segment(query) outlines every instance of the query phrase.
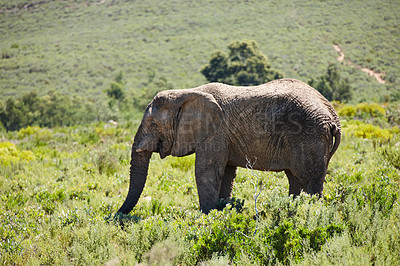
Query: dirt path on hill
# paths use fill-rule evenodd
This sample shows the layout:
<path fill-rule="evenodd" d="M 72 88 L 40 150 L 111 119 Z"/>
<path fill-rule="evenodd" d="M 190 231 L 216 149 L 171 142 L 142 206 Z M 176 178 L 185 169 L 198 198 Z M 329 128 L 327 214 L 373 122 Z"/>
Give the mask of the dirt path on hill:
<path fill-rule="evenodd" d="M 337 59 L 340 63 L 341 62 L 349 64 L 351 66 L 361 70 L 361 71 L 365 72 L 371 76 L 373 76 L 379 83 L 384 84 L 387 82 L 381 78 L 385 74 L 383 73 L 379 73 L 372 70 L 368 68 L 363 68 L 362 66 L 354 64 L 352 61 L 345 59 L 345 55 L 339 46 L 335 44 L 333 44 L 333 48 L 339 53 L 339 57 L 338 55 Z"/>

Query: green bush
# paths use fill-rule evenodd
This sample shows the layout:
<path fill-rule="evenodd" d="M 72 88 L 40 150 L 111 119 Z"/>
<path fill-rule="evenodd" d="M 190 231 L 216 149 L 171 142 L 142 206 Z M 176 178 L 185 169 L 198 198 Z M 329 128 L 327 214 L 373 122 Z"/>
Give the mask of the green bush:
<path fill-rule="evenodd" d="M 381 154 L 385 160 L 386 160 L 394 167 L 400 170 L 400 150 L 399 146 L 394 146 L 396 147 L 386 147 L 382 149 Z"/>
<path fill-rule="evenodd" d="M 63 201 L 67 196 L 65 193 L 64 189 L 59 190 L 54 192 L 51 192 L 45 189 L 43 190 L 35 190 L 33 194 L 34 197 L 38 203 L 39 203 L 46 214 L 53 214 L 56 208 L 56 204 Z"/>
<path fill-rule="evenodd" d="M 376 103 L 360 103 L 356 105 L 356 107 L 358 116 L 365 117 L 381 117 L 385 116 L 386 112 L 384 108 L 380 105 Z"/>
<path fill-rule="evenodd" d="M 400 106 L 399 102 L 395 103 L 391 103 L 386 109 L 387 113 L 388 121 L 391 125 L 398 125 L 396 126 L 400 127 Z M 399 94 L 400 96 L 400 91 Z"/>
<path fill-rule="evenodd" d="M 307 228 L 297 227 L 297 228 L 289 221 L 285 221 L 273 230 L 269 230 L 266 235 L 264 231 L 264 237 L 267 237 L 268 241 L 274 248 L 275 256 L 280 263 L 289 264 L 291 258 L 294 262 L 298 262 L 302 259 L 303 255 L 307 250 L 305 243 L 308 243 L 311 250 L 318 252 L 327 241 L 328 239 L 333 237 L 334 235 L 342 233 L 344 229 L 342 225 L 338 225 L 332 224 L 324 228 L 320 227 L 311 230 Z"/>
<path fill-rule="evenodd" d="M 338 104 L 336 105 L 336 109 L 340 117 L 349 118 L 354 118 L 356 117 L 361 119 L 376 118 L 381 118 L 385 117 L 386 113 L 386 112 L 385 108 L 380 105 L 376 103 L 360 103 L 356 105 L 352 105 Z"/>
<path fill-rule="evenodd" d="M 119 165 L 117 160 L 114 155 L 108 152 L 102 152 L 94 156 L 93 162 L 94 164 L 97 168 L 100 174 L 105 174 L 108 176 L 114 175 L 118 169 Z"/>
<path fill-rule="evenodd" d="M 28 136 L 30 136 L 38 132 L 41 128 L 37 126 L 32 126 L 32 127 L 28 125 L 26 128 L 22 128 L 17 132 L 18 139 L 23 139 Z"/>
<path fill-rule="evenodd" d="M 127 242 L 127 246 L 131 251 L 136 261 L 141 262 L 144 260 L 146 253 L 150 251 L 151 249 L 156 243 L 164 241 L 168 237 L 170 233 L 170 229 L 168 224 L 162 219 L 156 215 L 138 223 L 139 224 L 132 224 L 128 230 L 129 234 L 126 240 Z"/>
<path fill-rule="evenodd" d="M 347 105 L 337 110 L 338 112 L 339 117 L 347 117 L 352 118 L 356 116 L 357 110 L 354 106 L 351 106 Z"/>
<path fill-rule="evenodd" d="M 309 80 L 308 84 L 316 89 L 326 98 L 330 101 L 341 101 L 346 102 L 351 100 L 353 92 L 353 90 L 348 79 L 346 78 L 342 78 L 340 75 L 338 66 L 334 64 L 330 64 L 327 69 L 327 73 L 326 74 L 315 79 Z"/>
<path fill-rule="evenodd" d="M 16 146 L 15 144 L 8 142 L 0 142 L 0 165 L 6 166 L 11 164 L 15 164 L 21 161 L 25 161 L 28 162 L 36 159 L 34 154 L 30 151 L 28 150 L 24 150 L 20 151 Z"/>
<path fill-rule="evenodd" d="M 0 121 L 7 131 L 12 131 L 31 126 L 50 127 L 75 125 L 109 119 L 108 111 L 102 106 L 89 100 L 85 100 L 78 97 L 70 97 L 65 95 L 61 95 L 53 91 L 52 91 L 40 98 L 35 92 L 27 93 L 18 98 L 8 98 L 4 104 L 0 105 Z"/>
<path fill-rule="evenodd" d="M 377 126 L 376 126 L 359 121 L 353 120 L 354 121 L 349 121 L 345 123 L 343 123 L 343 131 L 347 134 L 357 137 L 368 139 L 376 139 L 384 141 L 387 141 L 392 138 L 394 134 L 398 132 L 398 128 L 396 127 L 391 128 L 393 129 L 383 129 Z"/>
<path fill-rule="evenodd" d="M 221 255 L 227 255 L 230 260 L 239 259 L 241 255 L 242 250 L 246 248 L 252 241 L 251 237 L 254 233 L 255 227 L 255 222 L 248 216 L 244 214 L 236 212 L 236 210 L 228 207 L 220 211 L 212 211 L 208 216 L 203 216 L 198 220 L 194 224 L 190 225 L 191 230 L 187 232 L 185 238 L 191 245 L 190 250 L 194 257 L 192 263 L 196 263 L 211 259 L 214 254 Z"/>
<path fill-rule="evenodd" d="M 399 197 L 398 192 L 393 189 L 390 183 L 389 184 L 384 182 L 380 182 L 378 183 L 373 183 L 366 186 L 360 188 L 359 192 L 356 198 L 359 205 L 362 206 L 369 205 L 372 210 L 376 212 L 382 213 L 383 216 L 386 216 L 390 214 L 393 208 L 395 203 Z"/>
<path fill-rule="evenodd" d="M 259 85 L 275 79 L 283 78 L 283 74 L 280 72 L 272 68 L 266 56 L 261 53 L 258 48 L 258 44 L 255 41 L 246 40 L 242 41 L 235 41 L 228 46 L 229 52 L 228 56 L 219 51 L 212 53 L 209 64 L 205 65 L 200 71 L 210 82 L 220 82 L 233 85 Z"/>

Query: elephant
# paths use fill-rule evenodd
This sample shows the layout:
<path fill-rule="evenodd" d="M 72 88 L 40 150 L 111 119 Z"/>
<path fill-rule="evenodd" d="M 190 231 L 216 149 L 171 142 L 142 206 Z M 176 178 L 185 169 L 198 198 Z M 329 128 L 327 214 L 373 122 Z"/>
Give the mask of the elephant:
<path fill-rule="evenodd" d="M 219 199 L 229 199 L 232 195 L 233 182 L 238 167 L 245 167 L 251 160 L 253 169 L 265 171 L 284 171 L 289 181 L 289 194 L 296 196 L 303 191 L 309 194 L 322 196 L 324 182 L 329 161 L 339 146 L 341 137 L 341 125 L 337 114 L 328 100 L 316 90 L 305 83 L 294 79 L 277 79 L 262 85 L 237 87 L 220 83 L 212 83 L 189 89 L 167 90 L 159 92 L 148 105 L 133 141 L 131 156 L 129 191 L 125 200 L 117 213 L 128 214 L 137 203 L 145 185 L 150 158 L 153 152 L 159 153 L 162 159 L 169 155 L 180 157 L 195 153 L 195 178 L 201 211 L 206 214 L 217 208 Z"/>

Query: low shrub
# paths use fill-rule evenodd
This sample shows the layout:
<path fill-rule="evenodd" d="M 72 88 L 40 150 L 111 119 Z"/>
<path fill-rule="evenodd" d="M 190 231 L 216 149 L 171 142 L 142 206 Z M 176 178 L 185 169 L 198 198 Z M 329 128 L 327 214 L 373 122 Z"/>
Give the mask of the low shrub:
<path fill-rule="evenodd" d="M 385 109 L 380 105 L 376 103 L 360 103 L 356 105 L 357 113 L 358 116 L 365 117 L 383 117 L 386 113 Z"/>
<path fill-rule="evenodd" d="M 94 165 L 96 166 L 100 174 L 105 174 L 109 176 L 114 175 L 118 169 L 119 165 L 117 159 L 111 153 L 107 152 L 99 152 L 101 153 L 97 154 L 93 160 Z"/>
<path fill-rule="evenodd" d="M 35 156 L 32 151 L 26 150 L 22 150 L 22 151 L 17 148 L 16 145 L 10 142 L 0 142 L 0 164 L 6 166 L 8 165 L 17 163 L 21 161 L 29 162 L 30 161 L 35 160 Z"/>
<path fill-rule="evenodd" d="M 17 135 L 18 139 L 23 139 L 28 136 L 30 136 L 38 132 L 41 128 L 37 126 L 27 126 L 26 128 L 22 128 L 18 131 Z"/>
<path fill-rule="evenodd" d="M 132 227 L 127 228 L 128 235 L 126 240 L 128 249 L 130 249 L 136 261 L 141 262 L 143 261 L 147 252 L 149 252 L 156 243 L 164 241 L 169 235 L 171 230 L 167 222 L 160 217 L 156 215 L 131 226 Z"/>
<path fill-rule="evenodd" d="M 265 231 L 263 236 L 267 238 L 269 243 L 273 246 L 275 255 L 279 262 L 285 264 L 289 264 L 291 259 L 298 263 L 302 258 L 304 253 L 309 251 L 308 248 L 315 252 L 320 251 L 322 247 L 327 241 L 327 240 L 335 235 L 343 232 L 343 226 L 341 225 L 332 224 L 326 227 L 318 227 L 314 229 L 310 229 L 303 227 L 295 227 L 292 222 L 286 220 L 273 230 Z M 307 248 L 306 242 L 309 246 Z"/>
<path fill-rule="evenodd" d="M 380 105 L 376 103 L 360 103 L 356 105 L 352 105 L 342 104 L 335 102 L 334 105 L 340 117 L 351 118 L 357 117 L 360 118 L 372 118 L 383 117 L 387 114 L 385 108 Z"/>
<path fill-rule="evenodd" d="M 352 118 L 356 116 L 357 110 L 355 107 L 350 105 L 347 105 L 343 107 L 339 109 L 338 108 L 338 113 L 339 117 L 347 117 Z"/>
<path fill-rule="evenodd" d="M 392 138 L 394 134 L 398 132 L 398 128 L 396 127 L 391 128 L 393 129 L 383 129 L 377 126 L 371 125 L 372 124 L 367 124 L 361 121 L 353 120 L 354 121 L 350 121 L 343 123 L 343 130 L 345 133 L 356 137 L 368 139 L 378 139 L 383 141 L 387 141 Z"/>
<path fill-rule="evenodd" d="M 64 200 L 67 196 L 64 190 L 65 189 L 61 189 L 53 192 L 48 190 L 44 188 L 40 188 L 42 189 L 37 189 L 33 192 L 33 196 L 36 200 L 41 206 L 45 213 L 50 214 L 54 213 L 55 210 L 58 204 Z"/>
<path fill-rule="evenodd" d="M 396 146 L 392 147 L 386 147 L 381 150 L 381 154 L 383 158 L 387 161 L 394 167 L 399 170 L 400 170 L 400 146 Z"/>
<path fill-rule="evenodd" d="M 214 254 L 220 255 L 227 255 L 232 260 L 241 258 L 241 252 L 247 248 L 253 241 L 251 238 L 255 231 L 255 221 L 250 218 L 249 216 L 242 213 L 238 213 L 235 209 L 231 209 L 231 207 L 227 207 L 220 211 L 212 210 L 208 216 L 204 215 L 199 219 L 190 224 L 188 230 L 185 235 L 185 239 L 191 246 L 190 251 L 193 255 L 191 263 L 195 264 L 199 262 L 208 260 L 212 258 Z"/>
<path fill-rule="evenodd" d="M 101 120 L 106 121 L 111 115 L 110 110 L 101 106 L 103 103 L 94 102 L 88 99 L 84 99 L 77 97 L 72 97 L 65 95 L 60 95 L 52 90 L 42 97 L 39 97 L 37 93 L 33 92 L 27 93 L 17 98 L 8 98 L 4 103 L 0 104 L 0 122 L 7 131 L 14 131 L 29 126 L 37 125 L 43 127 L 48 127 L 65 126 L 81 124 L 93 122 Z"/>
<path fill-rule="evenodd" d="M 398 193 L 394 191 L 389 189 L 389 187 L 383 186 L 380 184 L 373 183 L 361 189 L 362 198 L 360 197 L 359 205 L 369 204 L 373 210 L 381 213 L 386 217 L 391 211 L 395 203 L 399 197 Z"/>

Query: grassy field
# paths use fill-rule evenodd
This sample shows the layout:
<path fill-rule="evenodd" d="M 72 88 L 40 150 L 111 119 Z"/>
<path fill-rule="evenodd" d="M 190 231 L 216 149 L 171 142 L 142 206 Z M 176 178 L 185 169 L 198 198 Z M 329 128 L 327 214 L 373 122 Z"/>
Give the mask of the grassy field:
<path fill-rule="evenodd" d="M 209 61 L 211 53 L 217 50 L 226 51 L 227 45 L 236 40 L 250 39 L 257 41 L 262 52 L 268 56 L 273 67 L 284 72 L 286 77 L 295 78 L 307 81 L 324 73 L 329 63 L 336 62 L 337 53 L 333 48 L 333 44 L 338 44 L 346 54 L 346 58 L 357 64 L 386 74 L 389 85 L 383 85 L 363 72 L 350 66 L 341 66 L 342 74 L 349 78 L 356 91 L 354 102 L 365 100 L 381 101 L 393 91 L 399 91 L 400 32 L 399 7 L 397 1 L 272 1 L 172 1 L 162 2 L 153 0 L 141 1 L 25 1 L 0 1 L 0 96 L 15 96 L 34 90 L 41 94 L 53 89 L 68 94 L 75 94 L 96 99 L 104 97 L 103 91 L 118 72 L 123 71 L 127 81 L 127 89 L 136 90 L 157 85 L 148 81 L 163 79 L 176 88 L 194 87 L 207 82 L 198 70 Z"/>
<path fill-rule="evenodd" d="M 399 203 L 400 183 L 400 135 L 398 127 L 390 127 L 385 116 L 386 110 L 378 105 L 361 105 L 356 106 L 340 105 L 336 106 L 343 118 L 343 140 L 330 165 L 324 191 L 324 200 L 303 195 L 294 200 L 287 196 L 288 183 L 284 174 L 241 169 L 235 181 L 233 192 L 236 200 L 222 211 L 213 211 L 208 216 L 200 214 L 194 177 L 194 156 L 180 158 L 168 157 L 162 161 L 157 154 L 152 157 L 147 185 L 138 204 L 130 215 L 114 219 L 114 214 L 125 199 L 129 183 L 128 175 L 131 139 L 138 122 L 116 125 L 104 123 L 75 127 L 52 128 L 28 127 L 18 131 L 2 133 L 0 145 L 0 264 L 34 264 L 86 264 L 97 265 L 107 263 L 165 265 L 171 264 L 190 265 L 206 262 L 210 265 L 239 264 L 336 264 L 363 265 L 367 264 L 392 265 L 400 261 L 400 207 Z M 256 202 L 253 196 L 260 192 Z"/>
<path fill-rule="evenodd" d="M 49 1 L 0 0 L 0 116 L 22 119 L 19 123 L 10 120 L 7 128 L 15 125 L 16 130 L 9 131 L 0 122 L 0 264 L 11 265 L 97 265 L 101 264 L 116 265 L 193 265 L 205 263 L 209 265 L 263 265 L 267 264 L 320 265 L 395 265 L 400 261 L 400 135 L 399 131 L 400 119 L 400 65 L 400 7 L 396 1 L 209 1 L 85 1 L 79 0 Z M 234 200 L 223 210 L 204 215 L 199 210 L 194 174 L 195 155 L 181 158 L 153 156 L 145 189 L 135 209 L 127 216 L 113 217 L 125 199 L 129 184 L 128 174 L 132 141 L 145 105 L 155 92 L 168 88 L 194 87 L 207 82 L 199 70 L 216 50 L 227 52 L 226 48 L 233 40 L 254 39 L 275 69 L 285 72 L 285 76 L 308 81 L 325 73 L 329 63 L 337 63 L 342 77 L 348 78 L 354 90 L 354 99 L 349 103 L 333 103 L 341 118 L 343 130 L 342 142 L 329 167 L 322 200 L 304 194 L 294 200 L 288 196 L 288 181 L 284 174 L 240 169 L 233 188 Z M 358 68 L 336 62 L 338 55 L 332 44 L 338 44 L 348 60 L 360 66 L 384 73 L 385 84 L 381 84 Z M 108 99 L 106 92 L 121 73 L 123 77 L 121 84 L 127 98 L 120 101 Z M 6 110 L 5 106 L 11 106 L 9 97 L 15 97 L 15 109 Z M 109 119 L 117 120 L 119 124 L 103 122 Z M 37 92 L 37 96 L 27 96 L 27 92 Z"/>

